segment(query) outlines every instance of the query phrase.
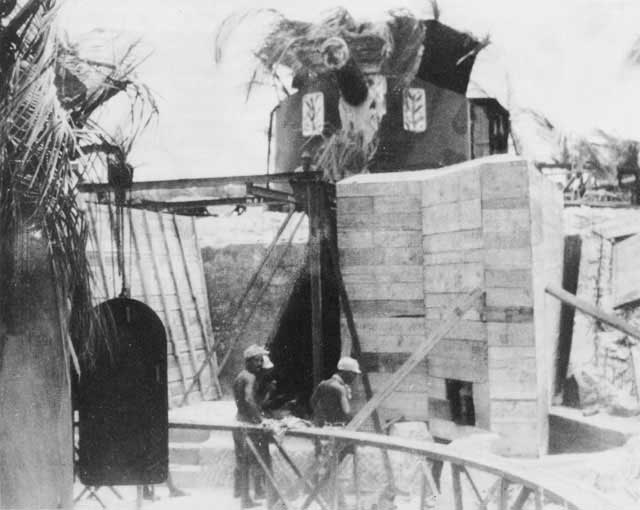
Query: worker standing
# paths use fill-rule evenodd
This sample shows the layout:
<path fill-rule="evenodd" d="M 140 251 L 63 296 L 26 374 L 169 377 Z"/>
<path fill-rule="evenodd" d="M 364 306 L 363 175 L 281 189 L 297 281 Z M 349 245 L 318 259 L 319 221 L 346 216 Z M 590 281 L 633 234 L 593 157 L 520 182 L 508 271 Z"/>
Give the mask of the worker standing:
<path fill-rule="evenodd" d="M 342 357 L 339 361 L 337 367 L 337 372 L 330 378 L 321 382 L 316 389 L 313 394 L 310 402 L 313 413 L 313 422 L 315 426 L 336 425 L 345 425 L 351 419 L 351 408 L 350 404 L 351 396 L 351 385 L 355 379 L 361 372 L 357 361 L 350 357 Z"/>
<path fill-rule="evenodd" d="M 313 393 L 310 402 L 313 413 L 313 422 L 315 426 L 345 426 L 351 419 L 351 385 L 361 372 L 357 361 L 350 357 L 342 357 L 337 364 L 337 371 L 328 379 L 321 382 Z M 325 480 L 332 476 L 334 490 L 332 496 L 339 508 L 344 508 L 344 494 L 338 489 L 337 480 L 337 468 L 346 455 L 355 453 L 355 448 L 351 445 L 340 449 L 336 461 L 335 470 L 326 473 L 323 478 Z M 316 457 L 320 457 L 322 453 L 322 446 L 320 441 L 315 441 L 315 448 Z M 319 478 L 316 478 L 316 484 L 321 483 Z"/>
<path fill-rule="evenodd" d="M 245 349 L 243 354 L 245 367 L 236 377 L 233 383 L 233 391 L 237 409 L 237 420 L 244 423 L 257 424 L 262 423 L 262 415 L 257 398 L 257 377 L 262 369 L 265 355 L 269 353 L 260 346 L 252 345 Z M 241 498 L 242 508 L 251 508 L 259 505 L 250 496 L 250 471 L 253 466 L 254 470 L 261 469 L 248 446 L 246 441 L 247 437 L 253 441 L 259 452 L 263 453 L 266 440 L 262 434 L 248 432 L 241 430 L 234 430 L 233 435 L 236 459 L 235 480 L 235 494 Z M 268 456 L 264 460 L 269 463 Z M 256 497 L 263 496 L 259 492 Z"/>

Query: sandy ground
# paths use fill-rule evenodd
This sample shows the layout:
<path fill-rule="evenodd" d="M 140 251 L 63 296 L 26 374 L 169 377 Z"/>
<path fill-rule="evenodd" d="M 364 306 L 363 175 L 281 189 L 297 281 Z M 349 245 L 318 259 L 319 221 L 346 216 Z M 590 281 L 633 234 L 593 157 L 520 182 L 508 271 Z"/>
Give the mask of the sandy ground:
<path fill-rule="evenodd" d="M 109 488 L 105 487 L 98 490 L 97 495 L 108 510 L 134 510 L 140 508 L 151 510 L 212 510 L 219 509 L 232 510 L 240 507 L 239 500 L 233 498 L 231 489 L 213 489 L 199 490 L 195 489 L 187 491 L 187 496 L 171 498 L 166 487 L 155 487 L 155 501 L 143 499 L 140 506 L 138 504 L 136 487 L 129 486 L 116 488 L 123 499 L 119 499 Z M 99 510 L 103 508 L 97 500 L 85 494 L 82 499 L 75 503 L 74 510 Z M 83 488 L 79 484 L 73 494 L 79 494 Z"/>
<path fill-rule="evenodd" d="M 97 495 L 105 505 L 107 510 L 135 510 L 139 508 L 147 510 L 231 510 L 240 509 L 240 501 L 232 497 L 231 489 L 198 489 L 188 490 L 188 496 L 173 498 L 169 497 L 168 490 L 164 487 L 155 487 L 155 501 L 143 500 L 141 506 L 137 506 L 136 487 L 118 487 L 117 489 L 123 499 L 119 499 L 109 488 L 100 488 Z M 103 508 L 97 500 L 85 496 L 75 504 L 74 509 L 79 510 L 99 510 Z M 396 510 L 420 509 L 417 498 L 397 497 L 395 502 Z M 377 501 L 373 495 L 362 494 L 361 508 L 369 510 Z M 352 496 L 348 496 L 346 508 L 351 509 L 355 508 L 355 502 Z M 82 486 L 78 484 L 74 494 L 78 494 L 82 490 Z M 316 510 L 320 507 L 312 505 L 309 510 Z M 267 508 L 265 504 L 257 509 Z M 302 499 L 298 502 L 302 505 Z"/>

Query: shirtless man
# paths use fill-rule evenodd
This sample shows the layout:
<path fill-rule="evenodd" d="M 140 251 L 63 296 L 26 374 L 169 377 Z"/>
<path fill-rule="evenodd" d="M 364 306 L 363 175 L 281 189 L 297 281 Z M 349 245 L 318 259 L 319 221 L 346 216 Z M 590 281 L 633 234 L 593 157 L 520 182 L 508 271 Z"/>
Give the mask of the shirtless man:
<path fill-rule="evenodd" d="M 233 391 L 237 409 L 236 419 L 241 422 L 260 424 L 262 420 L 262 414 L 257 401 L 257 381 L 256 377 L 262 369 L 264 356 L 268 354 L 266 350 L 256 345 L 250 345 L 244 352 L 245 367 L 236 377 L 233 383 Z M 261 469 L 254 457 L 247 445 L 245 440 L 247 436 L 252 440 L 263 457 L 268 462 L 268 455 L 264 456 L 265 444 L 268 450 L 268 444 L 261 434 L 248 433 L 234 429 L 233 435 L 236 459 L 235 480 L 236 494 L 241 498 L 242 508 L 251 508 L 259 505 L 250 498 L 249 484 L 251 467 L 255 470 Z M 261 490 L 264 485 L 256 483 L 256 497 L 262 497 Z"/>

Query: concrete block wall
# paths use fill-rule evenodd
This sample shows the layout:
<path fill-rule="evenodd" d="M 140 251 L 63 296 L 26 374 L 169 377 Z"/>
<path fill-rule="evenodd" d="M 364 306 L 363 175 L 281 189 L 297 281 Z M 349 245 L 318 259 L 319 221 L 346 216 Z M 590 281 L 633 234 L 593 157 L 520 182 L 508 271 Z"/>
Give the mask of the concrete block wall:
<path fill-rule="evenodd" d="M 380 387 L 439 322 L 458 296 L 478 286 L 487 292 L 484 310 L 470 310 L 380 409 L 384 419 L 402 415 L 409 419 L 431 420 L 447 418 L 446 379 L 472 382 L 476 426 L 496 431 L 504 437 L 505 452 L 514 455 L 536 455 L 546 451 L 547 418 L 560 306 L 543 292 L 547 283 L 562 283 L 562 194 L 524 160 L 499 155 L 438 170 L 355 176 L 338 183 L 338 241 L 341 253 L 341 264 L 364 350 L 362 363 L 370 373 L 374 391 Z"/>

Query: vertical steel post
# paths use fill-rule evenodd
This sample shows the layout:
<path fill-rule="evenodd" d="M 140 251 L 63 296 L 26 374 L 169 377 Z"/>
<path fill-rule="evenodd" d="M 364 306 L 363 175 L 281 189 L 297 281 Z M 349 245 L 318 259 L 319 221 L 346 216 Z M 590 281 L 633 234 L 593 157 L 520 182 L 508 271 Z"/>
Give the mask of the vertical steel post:
<path fill-rule="evenodd" d="M 324 197 L 322 183 L 310 182 L 306 186 L 307 196 L 307 211 L 309 219 L 309 240 L 308 261 L 310 276 L 310 280 L 312 332 L 312 362 L 314 387 L 318 385 L 323 378 L 324 366 L 323 352 L 322 303 L 322 267 L 321 254 L 322 228 Z"/>

